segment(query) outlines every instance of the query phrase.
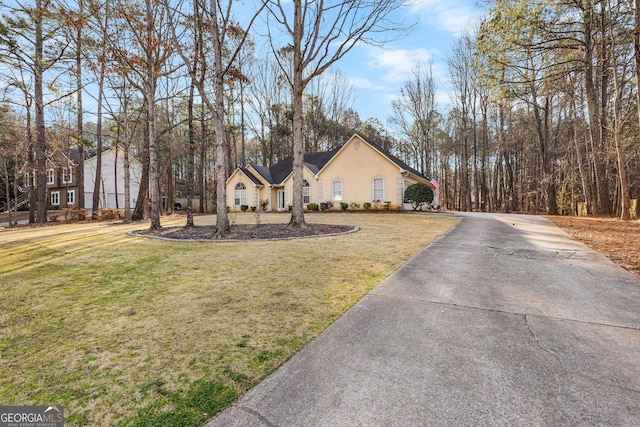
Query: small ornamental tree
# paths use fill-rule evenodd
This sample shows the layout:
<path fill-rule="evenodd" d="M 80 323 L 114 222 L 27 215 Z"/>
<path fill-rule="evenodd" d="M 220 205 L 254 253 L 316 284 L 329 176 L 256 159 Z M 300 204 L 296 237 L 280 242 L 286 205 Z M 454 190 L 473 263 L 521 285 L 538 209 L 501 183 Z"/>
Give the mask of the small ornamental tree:
<path fill-rule="evenodd" d="M 433 190 L 428 184 L 422 183 L 411 184 L 405 191 L 404 200 L 405 203 L 409 203 L 413 206 L 413 210 L 417 210 L 423 203 L 432 203 L 434 196 Z"/>

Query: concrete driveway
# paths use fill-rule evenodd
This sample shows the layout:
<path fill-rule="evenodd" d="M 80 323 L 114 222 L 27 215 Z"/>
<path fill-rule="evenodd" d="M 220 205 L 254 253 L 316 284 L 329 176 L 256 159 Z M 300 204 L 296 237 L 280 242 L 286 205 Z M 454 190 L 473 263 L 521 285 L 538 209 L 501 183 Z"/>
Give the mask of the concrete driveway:
<path fill-rule="evenodd" d="M 575 241 L 544 218 L 516 215 L 464 214 L 456 226 L 387 278 L 310 344 L 238 402 L 209 422 L 207 426 L 404 426 L 431 425 L 640 425 L 640 281 L 604 256 Z"/>

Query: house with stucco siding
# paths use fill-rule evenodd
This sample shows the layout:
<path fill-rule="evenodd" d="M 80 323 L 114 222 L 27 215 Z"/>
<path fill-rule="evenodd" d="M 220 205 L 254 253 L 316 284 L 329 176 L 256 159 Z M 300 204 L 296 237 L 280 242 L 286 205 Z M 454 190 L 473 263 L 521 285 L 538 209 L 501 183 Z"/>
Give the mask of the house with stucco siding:
<path fill-rule="evenodd" d="M 330 202 L 334 205 L 333 209 L 340 209 L 340 202 L 355 203 L 362 208 L 365 202 L 371 203 L 375 201 L 390 202 L 393 210 L 404 206 L 404 191 L 409 185 L 420 182 L 430 185 L 428 179 L 383 148 L 367 141 L 356 133 L 344 144 L 325 152 L 305 154 L 303 176 L 304 181 L 303 196 L 304 207 L 311 203 L 319 204 Z M 286 211 L 292 203 L 293 191 L 292 158 L 288 158 L 270 167 L 251 164 L 236 169 L 226 181 L 227 203 L 231 210 L 240 210 L 242 206 L 254 207 L 274 211 Z"/>

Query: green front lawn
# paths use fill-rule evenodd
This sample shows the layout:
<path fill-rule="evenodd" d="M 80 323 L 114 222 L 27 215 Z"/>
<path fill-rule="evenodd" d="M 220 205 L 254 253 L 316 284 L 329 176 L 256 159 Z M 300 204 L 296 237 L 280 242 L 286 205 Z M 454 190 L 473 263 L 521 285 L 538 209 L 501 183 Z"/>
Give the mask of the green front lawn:
<path fill-rule="evenodd" d="M 125 236 L 128 230 L 147 228 L 147 224 L 115 225 L 96 223 L 0 231 L 0 403 L 4 405 L 63 404 L 67 425 L 197 426 L 242 395 L 309 342 L 390 273 L 455 223 L 456 218 L 409 214 L 346 214 L 306 214 L 307 222 L 359 224 L 360 232 L 338 236 L 284 241 L 220 243 L 176 243 Z M 260 222 L 287 222 L 288 215 L 264 214 Z M 238 223 L 253 223 L 254 215 L 246 212 L 232 218 Z M 184 224 L 183 218 L 163 219 L 163 226 Z M 213 224 L 215 217 L 196 217 L 196 224 Z"/>

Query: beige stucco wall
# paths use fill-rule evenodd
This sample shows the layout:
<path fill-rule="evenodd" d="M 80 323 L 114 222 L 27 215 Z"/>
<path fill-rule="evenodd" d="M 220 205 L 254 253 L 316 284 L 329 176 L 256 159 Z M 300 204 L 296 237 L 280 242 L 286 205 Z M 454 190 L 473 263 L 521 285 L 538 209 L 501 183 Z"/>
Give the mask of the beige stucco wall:
<path fill-rule="evenodd" d="M 245 186 L 247 190 L 247 205 L 250 207 L 254 206 L 259 207 L 260 205 L 260 200 L 266 199 L 270 198 L 268 194 L 269 191 L 268 186 L 262 186 L 261 188 L 254 183 L 246 174 L 237 169 L 227 182 L 226 186 L 227 192 L 227 206 L 234 210 L 240 210 L 240 206 L 235 206 L 235 188 L 238 183 L 242 182 Z"/>
<path fill-rule="evenodd" d="M 384 196 L 381 201 L 390 201 L 393 206 L 402 206 L 402 197 L 404 188 L 417 181 L 406 175 L 403 175 L 399 167 L 369 145 L 356 136 L 350 140 L 336 156 L 321 172 L 319 177 L 318 186 L 321 191 L 321 201 L 325 202 L 331 200 L 334 204 L 334 209 L 339 209 L 339 202 L 350 203 L 354 202 L 359 204 L 361 208 L 365 202 L 373 203 L 373 182 L 375 178 L 382 178 L 384 182 Z M 332 200 L 332 185 L 333 181 L 343 181 L 343 200 Z"/>
<path fill-rule="evenodd" d="M 307 167 L 303 167 L 303 178 L 309 182 L 310 190 L 310 199 L 309 203 L 313 203 L 320 204 L 323 200 L 319 196 L 318 182 L 315 178 L 313 173 Z M 288 206 L 292 204 L 293 196 L 293 176 L 291 173 L 284 182 L 285 200 L 285 210 L 287 210 Z M 273 199 L 274 201 L 273 206 L 274 210 L 277 210 L 277 195 L 274 191 Z M 282 188 L 278 189 L 282 191 Z"/>

